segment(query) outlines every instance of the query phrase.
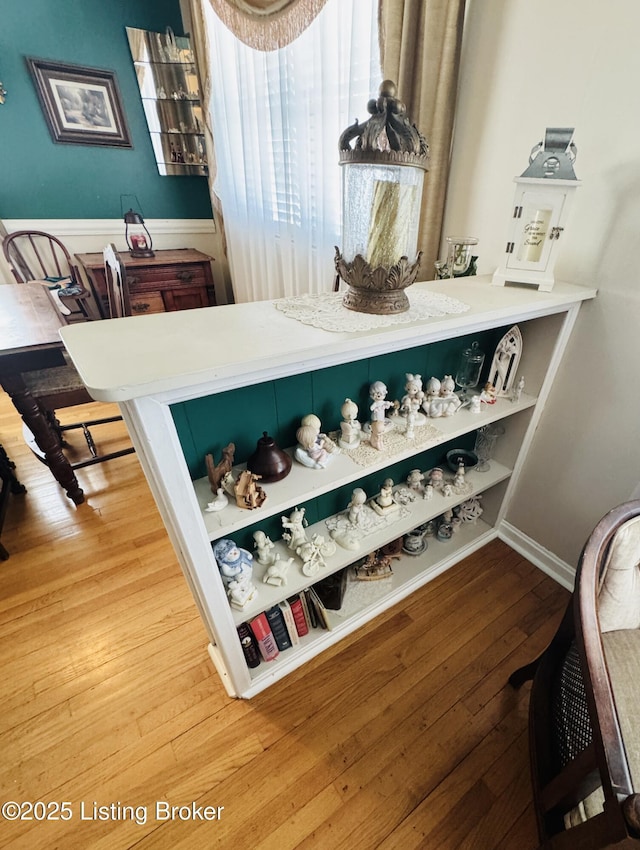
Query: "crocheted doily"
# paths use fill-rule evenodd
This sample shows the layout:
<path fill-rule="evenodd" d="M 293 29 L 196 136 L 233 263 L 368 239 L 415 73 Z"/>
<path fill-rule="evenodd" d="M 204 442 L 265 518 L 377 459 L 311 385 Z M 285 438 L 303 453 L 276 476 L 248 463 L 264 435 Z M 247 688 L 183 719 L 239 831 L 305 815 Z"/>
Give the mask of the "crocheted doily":
<path fill-rule="evenodd" d="M 275 300 L 273 305 L 288 317 L 307 325 L 333 332 L 364 331 L 446 315 L 464 313 L 470 309 L 468 305 L 458 300 L 440 293 L 417 291 L 409 294 L 410 309 L 403 313 L 391 315 L 377 315 L 352 311 L 343 306 L 343 293 L 331 293 L 309 294 Z"/>

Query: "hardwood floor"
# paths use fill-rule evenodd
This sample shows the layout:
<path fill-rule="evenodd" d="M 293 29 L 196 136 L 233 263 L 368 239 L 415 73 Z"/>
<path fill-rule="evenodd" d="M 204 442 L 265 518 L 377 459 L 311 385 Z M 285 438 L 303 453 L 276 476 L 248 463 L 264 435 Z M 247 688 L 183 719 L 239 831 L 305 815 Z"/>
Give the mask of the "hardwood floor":
<path fill-rule="evenodd" d="M 12 555 L 0 565 L 0 801 L 67 803 L 56 820 L 40 821 L 42 806 L 34 808 L 31 820 L 1 822 L 0 848 L 97 848 L 213 848 L 401 850 L 533 850 L 537 845 L 530 790 L 527 742 L 528 685 L 516 693 L 506 684 L 510 671 L 539 654 L 551 637 L 568 599 L 567 592 L 499 541 L 486 547 L 356 634 L 251 701 L 229 700 L 208 658 L 205 633 L 135 456 L 78 471 L 88 501 L 76 509 L 22 442 L 19 418 L 5 395 L 0 395 L 0 437 L 29 493 L 12 498 L 1 539 Z M 225 807 L 207 822 L 185 808 L 169 816 L 163 801 L 170 806 Z"/>

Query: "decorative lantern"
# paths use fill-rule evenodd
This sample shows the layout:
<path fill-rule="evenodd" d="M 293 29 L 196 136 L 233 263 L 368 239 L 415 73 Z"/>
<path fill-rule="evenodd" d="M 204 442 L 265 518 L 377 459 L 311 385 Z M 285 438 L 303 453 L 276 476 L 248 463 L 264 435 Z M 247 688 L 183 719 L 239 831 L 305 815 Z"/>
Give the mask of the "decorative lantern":
<path fill-rule="evenodd" d="M 124 214 L 125 230 L 125 236 L 131 257 L 144 258 L 154 257 L 154 253 L 152 249 L 152 239 L 144 223 L 143 217 L 132 209 Z"/>
<path fill-rule="evenodd" d="M 559 241 L 567 222 L 574 193 L 580 184 L 574 172 L 573 165 L 576 155 L 576 148 L 572 140 L 573 128 L 547 128 L 544 143 L 540 143 L 532 149 L 529 166 L 521 176 L 514 179 L 516 186 L 513 216 L 509 238 L 503 263 L 494 274 L 492 282 L 497 285 L 503 285 L 508 282 L 534 284 L 542 291 L 551 291 L 554 284 L 554 267 L 558 252 Z"/>
<path fill-rule="evenodd" d="M 350 286 L 343 299 L 344 306 L 355 311 L 378 314 L 394 314 L 409 310 L 409 302 L 404 290 L 416 280 L 421 255 L 416 253 L 424 174 L 428 166 L 428 143 L 407 117 L 405 105 L 396 98 L 396 85 L 388 79 L 381 84 L 378 99 L 369 100 L 367 108 L 371 116 L 364 124 L 354 123 L 343 132 L 339 141 L 343 196 L 342 252 L 336 247 L 335 263 L 337 274 Z"/>

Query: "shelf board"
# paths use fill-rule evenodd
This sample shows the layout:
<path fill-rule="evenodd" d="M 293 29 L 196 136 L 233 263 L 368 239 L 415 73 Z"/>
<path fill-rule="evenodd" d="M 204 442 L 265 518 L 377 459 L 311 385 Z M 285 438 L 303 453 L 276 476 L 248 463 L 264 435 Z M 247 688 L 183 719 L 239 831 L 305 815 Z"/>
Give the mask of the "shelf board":
<path fill-rule="evenodd" d="M 272 662 L 261 662 L 259 666 L 250 670 L 251 685 L 248 691 L 239 695 L 250 697 L 310 660 L 320 652 L 341 640 L 355 630 L 401 601 L 495 537 L 496 530 L 480 518 L 476 523 L 464 524 L 449 541 L 442 542 L 430 537 L 428 549 L 420 556 L 403 555 L 400 560 L 394 562 L 392 580 L 378 583 L 384 585 L 376 599 L 364 602 L 359 610 L 354 611 L 347 617 L 341 615 L 339 611 L 328 611 L 332 628 L 328 630 L 318 628 L 309 630 L 309 634 L 300 639 L 300 643 L 282 652 Z M 369 582 L 373 586 L 379 582 Z"/>
<path fill-rule="evenodd" d="M 533 397 L 523 394 L 517 403 L 506 399 L 498 399 L 494 405 L 484 405 L 481 413 L 473 414 L 465 408 L 453 416 L 427 420 L 439 431 L 436 437 L 417 448 L 408 440 L 406 449 L 391 456 L 382 455 L 380 461 L 366 467 L 358 464 L 345 452 L 336 455 L 325 469 L 309 469 L 294 461 L 289 475 L 282 481 L 264 485 L 267 498 L 262 507 L 254 510 L 248 510 L 237 507 L 230 499 L 229 505 L 219 512 L 206 512 L 206 507 L 214 497 L 207 477 L 197 479 L 193 484 L 207 533 L 211 541 L 224 536 L 231 536 L 236 532 L 311 499 L 353 482 L 367 475 L 380 471 L 397 462 L 462 436 L 483 426 L 502 419 L 533 406 L 537 400 Z M 234 467 L 234 477 L 247 466 Z"/>
<path fill-rule="evenodd" d="M 236 626 L 283 600 L 301 591 L 310 585 L 355 562 L 369 553 L 402 536 L 414 528 L 440 515 L 445 511 L 490 488 L 509 477 L 511 470 L 492 460 L 487 472 L 469 472 L 466 477 L 472 492 L 445 497 L 437 491 L 431 499 L 427 500 L 418 495 L 414 500 L 392 515 L 391 519 L 367 531 L 358 550 L 348 550 L 338 545 L 335 553 L 326 559 L 326 566 L 312 576 L 303 575 L 301 559 L 290 551 L 283 540 L 275 541 L 275 550 L 284 564 L 293 555 L 293 561 L 289 566 L 286 585 L 276 586 L 262 582 L 267 569 L 254 558 L 253 582 L 258 591 L 255 599 L 242 610 L 231 609 Z M 444 551 L 446 547 L 455 543 L 454 538 L 465 539 L 466 528 L 472 523 L 463 523 L 448 543 L 432 539 L 427 550 Z M 327 540 L 331 539 L 325 519 L 306 528 L 307 537 L 310 541 L 315 533 L 321 535 Z M 422 559 L 408 556 L 412 562 L 420 563 Z"/>

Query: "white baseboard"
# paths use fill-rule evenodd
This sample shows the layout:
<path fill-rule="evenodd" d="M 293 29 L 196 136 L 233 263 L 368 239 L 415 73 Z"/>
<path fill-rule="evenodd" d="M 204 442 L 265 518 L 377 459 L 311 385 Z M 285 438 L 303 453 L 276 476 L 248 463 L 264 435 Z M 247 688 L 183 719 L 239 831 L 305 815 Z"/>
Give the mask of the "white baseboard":
<path fill-rule="evenodd" d="M 575 576 L 575 568 L 566 563 L 508 522 L 502 521 L 498 529 L 498 537 L 516 551 L 568 590 L 573 591 Z"/>

